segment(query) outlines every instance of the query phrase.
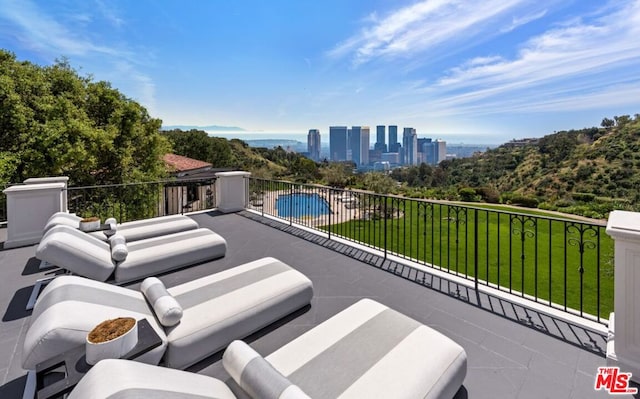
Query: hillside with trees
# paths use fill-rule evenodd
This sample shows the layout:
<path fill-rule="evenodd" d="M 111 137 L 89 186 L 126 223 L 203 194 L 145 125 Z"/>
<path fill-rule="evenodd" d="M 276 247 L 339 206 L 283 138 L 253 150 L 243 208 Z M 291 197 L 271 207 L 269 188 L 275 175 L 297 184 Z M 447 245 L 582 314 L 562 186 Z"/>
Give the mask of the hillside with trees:
<path fill-rule="evenodd" d="M 211 163 L 214 168 L 229 168 L 250 171 L 254 177 L 274 179 L 286 179 L 301 182 L 315 181 L 320 177 L 318 166 L 314 161 L 294 152 L 288 152 L 280 147 L 274 149 L 260 148 L 251 148 L 243 141 L 236 139 L 228 140 L 224 138 L 209 136 L 207 132 L 195 129 L 184 131 L 178 129 L 163 131 L 162 135 L 168 139 L 172 146 L 174 153 Z"/>
<path fill-rule="evenodd" d="M 575 130 L 557 132 L 525 145 L 506 144 L 473 157 L 444 161 L 435 168 L 424 165 L 394 171 L 391 176 L 406 184 L 408 195 L 452 199 L 468 201 L 500 202 L 578 214 L 589 217 L 602 218 L 613 209 L 640 210 L 640 113 L 632 117 L 626 115 L 603 119 L 602 126 Z"/>
<path fill-rule="evenodd" d="M 80 76 L 64 59 L 50 66 L 43 67 L 27 62 L 18 61 L 12 53 L 0 49 L 0 184 L 8 182 L 19 182 L 29 177 L 60 175 L 68 176 L 72 185 L 85 185 L 155 180 L 165 175 L 165 168 L 161 158 L 169 149 L 168 141 L 159 134 L 161 120 L 150 117 L 146 109 L 103 81 L 95 82 L 89 77 Z"/>

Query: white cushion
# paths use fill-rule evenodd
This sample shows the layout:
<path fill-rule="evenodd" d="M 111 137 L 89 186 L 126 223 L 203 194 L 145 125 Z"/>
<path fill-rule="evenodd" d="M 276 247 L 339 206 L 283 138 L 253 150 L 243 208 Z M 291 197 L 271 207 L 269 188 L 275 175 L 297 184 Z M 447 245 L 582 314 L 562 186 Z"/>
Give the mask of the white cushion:
<path fill-rule="evenodd" d="M 225 369 L 242 389 L 249 394 L 252 398 L 269 399 L 311 399 L 301 389 L 293 384 L 267 361 L 248 345 L 242 341 L 236 340 L 231 343 L 225 351 L 223 355 L 223 365 Z"/>
<path fill-rule="evenodd" d="M 127 259 L 128 253 L 128 249 L 126 243 L 126 239 L 120 234 L 116 233 L 109 238 L 109 241 L 111 249 L 111 255 L 113 260 L 117 262 L 121 262 Z"/>
<path fill-rule="evenodd" d="M 108 237 L 110 237 L 117 233 L 117 222 L 115 218 L 109 218 L 105 220 L 105 225 L 109 225 L 109 229 L 103 231 L 104 234 Z"/>
<path fill-rule="evenodd" d="M 142 282 L 141 287 L 141 291 L 152 307 L 157 318 L 162 325 L 168 327 L 178 324 L 183 315 L 183 309 L 177 301 L 167 290 L 162 281 L 155 277 L 149 277 Z"/>

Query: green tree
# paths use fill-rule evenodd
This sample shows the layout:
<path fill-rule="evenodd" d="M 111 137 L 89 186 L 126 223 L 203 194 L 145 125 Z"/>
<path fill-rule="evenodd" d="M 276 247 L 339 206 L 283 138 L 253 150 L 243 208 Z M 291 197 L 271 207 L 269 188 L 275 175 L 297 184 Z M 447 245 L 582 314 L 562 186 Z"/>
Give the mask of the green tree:
<path fill-rule="evenodd" d="M 604 117 L 600 125 L 605 128 L 610 128 L 614 126 L 615 126 L 615 121 L 611 119 Z"/>
<path fill-rule="evenodd" d="M 329 165 L 321 169 L 321 173 L 326 184 L 330 186 L 342 188 L 347 186 L 353 174 L 353 164 L 349 162 L 337 162 L 333 163 L 329 163 Z"/>
<path fill-rule="evenodd" d="M 65 59 L 58 61 L 51 66 L 42 67 L 26 62 L 17 61 L 14 55 L 0 49 L 0 154 L 0 173 L 5 180 L 21 181 L 28 177 L 54 175 L 68 175 L 71 184 L 80 185 L 112 183 L 157 179 L 165 174 L 162 156 L 169 148 L 168 143 L 159 134 L 160 120 L 151 118 L 144 107 L 129 99 L 105 82 L 93 82 L 90 78 L 80 76 Z"/>
<path fill-rule="evenodd" d="M 380 172 L 369 172 L 364 174 L 363 183 L 364 187 L 368 190 L 374 191 L 375 193 L 386 194 L 390 193 L 395 189 L 396 183 L 392 178 L 385 174 Z"/>
<path fill-rule="evenodd" d="M 468 202 L 476 202 L 478 199 L 476 192 L 473 188 L 465 187 L 466 188 L 461 188 L 458 192 L 461 201 Z"/>
<path fill-rule="evenodd" d="M 174 153 L 191 158 L 211 163 L 215 168 L 239 167 L 239 163 L 228 140 L 217 137 L 210 137 L 205 131 L 193 129 L 189 131 L 184 131 L 177 129 L 163 132 L 163 135 L 168 138 L 173 147 Z"/>

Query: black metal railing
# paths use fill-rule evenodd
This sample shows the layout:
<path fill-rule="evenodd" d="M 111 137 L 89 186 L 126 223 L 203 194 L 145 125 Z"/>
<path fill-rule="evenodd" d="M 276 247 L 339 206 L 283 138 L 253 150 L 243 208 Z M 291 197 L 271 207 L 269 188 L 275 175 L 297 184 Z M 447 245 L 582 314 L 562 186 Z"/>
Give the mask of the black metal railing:
<path fill-rule="evenodd" d="M 473 281 L 476 286 L 485 285 L 590 319 L 604 324 L 613 308 L 613 241 L 605 232 L 604 224 L 578 220 L 547 217 L 533 211 L 524 213 L 469 206 L 453 203 L 413 199 L 397 196 L 375 194 L 368 192 L 250 178 L 249 187 L 249 207 L 259 212 L 324 232 L 330 237 L 339 237 L 380 251 L 385 258 L 392 255 L 453 274 Z"/>
<path fill-rule="evenodd" d="M 186 179 L 96 186 L 68 187 L 67 191 L 69 211 L 82 216 L 98 216 L 103 220 L 109 217 L 114 217 L 120 222 L 174 214 L 183 214 L 189 212 L 210 209 L 216 207 L 215 188 L 215 178 L 208 179 Z"/>

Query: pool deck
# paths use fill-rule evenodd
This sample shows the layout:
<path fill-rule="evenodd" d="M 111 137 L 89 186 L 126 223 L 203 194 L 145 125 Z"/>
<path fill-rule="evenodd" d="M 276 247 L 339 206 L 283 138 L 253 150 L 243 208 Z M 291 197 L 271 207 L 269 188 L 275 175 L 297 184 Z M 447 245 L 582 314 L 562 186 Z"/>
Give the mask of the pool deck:
<path fill-rule="evenodd" d="M 293 223 L 298 223 L 312 227 L 316 227 L 331 224 L 338 224 L 363 217 L 361 211 L 357 206 L 353 207 L 348 207 L 349 204 L 357 203 L 358 199 L 355 197 L 344 198 L 344 196 L 333 196 L 329 199 L 329 194 L 315 191 L 302 189 L 292 192 L 287 190 L 269 191 L 263 193 L 262 206 L 252 204 L 251 209 L 262 211 L 267 214 L 278 215 L 277 201 L 280 196 L 295 194 L 315 194 L 321 197 L 329 205 L 330 213 L 317 216 L 307 216 L 290 218 Z M 290 216 L 282 216 L 281 217 L 287 218 Z"/>

